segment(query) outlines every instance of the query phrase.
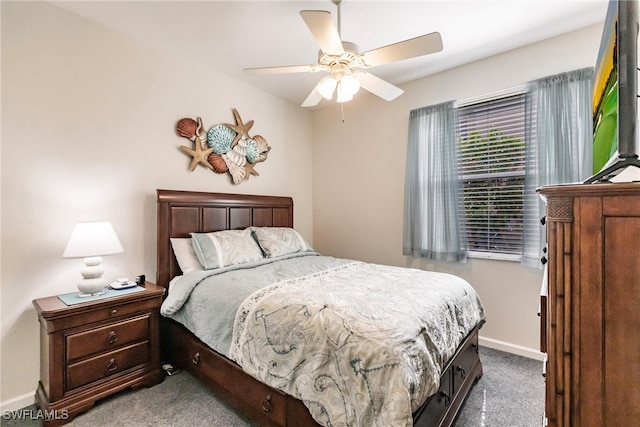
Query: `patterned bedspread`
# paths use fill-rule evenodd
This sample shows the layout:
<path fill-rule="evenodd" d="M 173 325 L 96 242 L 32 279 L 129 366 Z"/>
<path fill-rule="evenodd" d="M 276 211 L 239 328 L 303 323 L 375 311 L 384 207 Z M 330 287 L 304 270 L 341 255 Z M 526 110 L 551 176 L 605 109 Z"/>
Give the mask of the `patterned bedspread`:
<path fill-rule="evenodd" d="M 420 270 L 353 262 L 326 270 L 278 282 L 253 292 L 240 306 L 236 314 L 229 356 L 254 377 L 303 401 L 319 424 L 326 426 L 412 426 L 412 414 L 439 386 L 439 379 L 445 363 L 453 356 L 458 345 L 484 317 L 483 307 L 474 289 L 464 279 L 451 275 Z"/>

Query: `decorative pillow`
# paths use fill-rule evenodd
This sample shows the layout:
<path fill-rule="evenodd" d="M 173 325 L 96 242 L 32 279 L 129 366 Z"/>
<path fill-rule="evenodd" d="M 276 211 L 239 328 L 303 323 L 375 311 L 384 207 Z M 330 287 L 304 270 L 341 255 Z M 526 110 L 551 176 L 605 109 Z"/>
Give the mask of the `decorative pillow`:
<path fill-rule="evenodd" d="M 171 238 L 170 241 L 179 266 L 183 273 L 186 274 L 192 271 L 203 269 L 193 249 L 191 238 Z"/>
<path fill-rule="evenodd" d="M 191 233 L 193 249 L 200 263 L 204 269 L 211 269 L 255 261 L 262 259 L 263 255 L 249 228 L 242 230 L 226 230 L 208 233 Z"/>
<path fill-rule="evenodd" d="M 272 258 L 292 253 L 307 251 L 313 250 L 300 234 L 294 228 L 278 227 L 252 227 L 255 237 L 266 257 Z"/>

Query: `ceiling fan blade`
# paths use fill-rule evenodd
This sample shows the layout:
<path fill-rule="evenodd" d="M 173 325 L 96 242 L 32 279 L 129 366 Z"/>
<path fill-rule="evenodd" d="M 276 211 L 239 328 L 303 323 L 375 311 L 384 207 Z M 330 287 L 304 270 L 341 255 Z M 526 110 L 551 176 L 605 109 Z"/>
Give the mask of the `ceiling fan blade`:
<path fill-rule="evenodd" d="M 321 50 L 326 53 L 333 54 L 342 54 L 344 50 L 338 31 L 334 23 L 330 12 L 321 10 L 302 10 L 300 14 L 316 40 Z"/>
<path fill-rule="evenodd" d="M 301 105 L 303 107 L 312 107 L 318 105 L 320 101 L 321 101 L 323 97 L 322 96 L 318 91 L 316 86 Z"/>
<path fill-rule="evenodd" d="M 280 74 L 291 73 L 298 73 L 307 72 L 312 73 L 317 72 L 323 70 L 323 67 L 319 65 L 296 65 L 292 66 L 263 67 L 255 68 L 247 68 L 243 69 L 243 72 L 248 75 Z"/>
<path fill-rule="evenodd" d="M 367 72 L 361 72 L 355 75 L 357 79 L 360 83 L 361 87 L 374 94 L 388 101 L 391 101 L 401 95 L 404 91 L 396 86 L 393 85 L 378 77 Z"/>
<path fill-rule="evenodd" d="M 425 55 L 441 51 L 443 47 L 441 36 L 438 32 L 434 32 L 428 34 L 396 43 L 368 51 L 362 54 L 366 64 L 372 67 L 393 62 Z"/>

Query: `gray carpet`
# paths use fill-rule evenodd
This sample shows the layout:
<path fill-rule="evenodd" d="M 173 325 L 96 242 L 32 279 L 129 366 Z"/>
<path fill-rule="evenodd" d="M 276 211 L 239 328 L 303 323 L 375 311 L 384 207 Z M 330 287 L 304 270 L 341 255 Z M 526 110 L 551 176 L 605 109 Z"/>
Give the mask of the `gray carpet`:
<path fill-rule="evenodd" d="M 210 426 L 238 427 L 255 425 L 221 401 L 211 392 L 187 373 L 183 372 L 166 378 L 162 383 L 152 388 L 135 391 L 126 391 L 101 401 L 91 410 L 77 417 L 68 426 L 78 427 L 113 426 L 123 427 Z M 542 425 L 544 394 L 544 382 L 541 362 L 482 347 L 483 376 L 474 387 L 455 423 L 455 427 L 537 427 Z M 0 422 L 1 426 L 40 426 L 40 419 L 13 420 L 5 413 Z M 37 411 L 35 406 L 29 406 L 23 412 L 28 418 L 31 412 L 36 419 Z"/>
<path fill-rule="evenodd" d="M 482 347 L 480 354 L 483 365 L 483 376 L 475 385 L 465 403 L 455 423 L 455 427 L 539 427 L 543 425 L 544 409 L 544 379 L 542 375 L 542 362 L 495 350 Z"/>

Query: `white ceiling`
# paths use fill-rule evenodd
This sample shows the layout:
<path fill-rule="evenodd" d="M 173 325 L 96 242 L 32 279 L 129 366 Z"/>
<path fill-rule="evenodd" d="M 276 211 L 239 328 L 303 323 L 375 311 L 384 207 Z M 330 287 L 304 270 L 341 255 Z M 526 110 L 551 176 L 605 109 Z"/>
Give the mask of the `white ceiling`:
<path fill-rule="evenodd" d="M 181 58 L 185 65 L 196 62 L 300 105 L 321 77 L 323 73 L 252 76 L 244 76 L 242 68 L 313 64 L 317 62 L 318 46 L 299 14 L 299 10 L 329 10 L 336 20 L 336 6 L 329 0 L 300 1 L 176 1 L 51 1 L 56 5 L 107 26 L 165 53 Z M 603 22 L 608 0 L 423 0 L 403 1 L 345 0 L 342 6 L 341 39 L 358 44 L 362 52 L 435 31 L 442 34 L 444 50 L 438 53 L 369 69 L 371 73 L 397 85 L 476 60 L 587 26 Z"/>

